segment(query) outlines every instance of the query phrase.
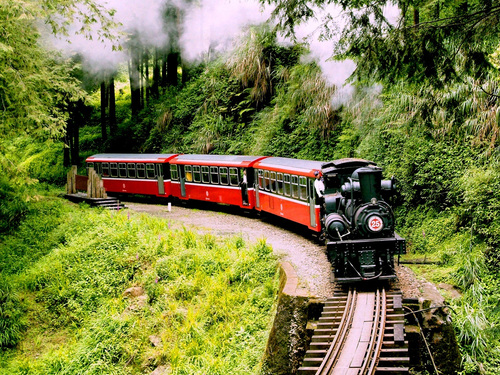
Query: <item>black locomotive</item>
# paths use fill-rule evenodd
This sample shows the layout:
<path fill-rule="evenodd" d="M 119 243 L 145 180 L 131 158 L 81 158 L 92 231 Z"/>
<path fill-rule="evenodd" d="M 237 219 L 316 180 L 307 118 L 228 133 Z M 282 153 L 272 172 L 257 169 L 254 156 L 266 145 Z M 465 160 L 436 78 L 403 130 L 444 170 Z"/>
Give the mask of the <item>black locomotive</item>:
<path fill-rule="evenodd" d="M 382 169 L 370 161 L 350 158 L 337 160 L 323 164 L 322 169 L 325 187 L 323 220 L 329 260 L 332 264 L 337 282 L 345 283 L 375 279 L 383 280 L 396 278 L 394 267 L 394 256 L 406 253 L 405 240 L 394 231 L 395 223 L 394 214 L 388 201 L 395 191 L 395 180 L 382 180 Z"/>

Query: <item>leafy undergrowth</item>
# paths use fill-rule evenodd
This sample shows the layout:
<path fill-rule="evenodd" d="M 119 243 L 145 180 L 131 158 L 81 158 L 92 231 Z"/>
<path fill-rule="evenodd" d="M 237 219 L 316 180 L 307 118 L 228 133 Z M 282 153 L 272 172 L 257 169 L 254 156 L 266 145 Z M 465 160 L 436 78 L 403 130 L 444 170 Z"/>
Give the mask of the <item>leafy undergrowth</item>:
<path fill-rule="evenodd" d="M 159 366 L 173 374 L 257 374 L 265 346 L 278 284 L 276 260 L 264 239 L 249 247 L 240 237 L 222 240 L 210 235 L 199 235 L 187 229 L 171 230 L 169 221 L 151 217 L 135 215 L 127 211 L 109 212 L 71 206 L 57 199 L 42 199 L 32 204 L 32 209 L 16 233 L 2 239 L 0 250 L 0 300 L 2 304 L 0 311 L 0 374 L 138 374 L 149 373 Z M 135 287 L 131 293 L 124 293 L 130 287 Z"/>
<path fill-rule="evenodd" d="M 456 210 L 447 210 L 439 212 L 432 210 L 420 210 L 410 211 L 407 216 L 408 226 L 401 231 L 408 241 L 410 254 L 404 256 L 405 260 L 415 259 L 435 261 L 435 264 L 410 266 L 418 275 L 436 284 L 446 283 L 452 285 L 461 291 L 461 296 L 454 298 L 442 290 L 441 292 L 453 308 L 452 317 L 463 355 L 463 374 L 500 374 L 500 275 L 491 256 L 492 248 L 478 236 L 474 226 L 469 228 L 458 225 L 460 221 Z"/>

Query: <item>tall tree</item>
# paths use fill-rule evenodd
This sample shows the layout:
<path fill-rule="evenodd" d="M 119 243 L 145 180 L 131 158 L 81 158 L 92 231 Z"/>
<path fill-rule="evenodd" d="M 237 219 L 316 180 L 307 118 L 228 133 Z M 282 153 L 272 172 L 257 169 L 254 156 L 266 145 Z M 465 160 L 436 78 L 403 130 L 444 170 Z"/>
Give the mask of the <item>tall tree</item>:
<path fill-rule="evenodd" d="M 109 112 L 109 121 L 110 135 L 113 136 L 116 134 L 117 128 L 116 109 L 115 86 L 114 78 L 113 76 L 109 79 L 108 92 L 108 96 L 109 102 L 108 100 Z"/>
<path fill-rule="evenodd" d="M 132 115 L 136 116 L 142 108 L 141 91 L 141 79 L 140 75 L 141 63 L 141 54 L 139 46 L 135 46 L 130 49 L 130 58 L 128 67 L 129 73 L 129 78 L 131 90 L 131 105 Z"/>
<path fill-rule="evenodd" d="M 59 58 L 52 52 L 48 52 L 40 47 L 38 40 L 40 36 L 36 28 L 36 22 L 35 15 L 42 15 L 36 3 L 27 3 L 10 0 L 1 0 L 0 11 L 0 132 L 7 133 L 11 131 L 24 131 L 53 135 L 60 134 L 66 125 L 67 113 L 58 105 L 61 100 L 70 101 L 77 101 L 86 95 L 80 87 L 78 80 L 72 75 L 73 67 L 72 62 Z"/>
<path fill-rule="evenodd" d="M 100 90 L 101 96 L 100 94 L 101 102 L 101 138 L 104 143 L 107 139 L 107 112 L 108 100 L 106 80 L 104 78 L 100 86 Z"/>
<path fill-rule="evenodd" d="M 330 38 L 335 35 L 340 38 L 337 48 L 331 54 L 338 58 L 350 58 L 355 60 L 358 67 L 355 74 L 361 78 L 374 78 L 387 81 L 392 81 L 403 77 L 408 80 L 419 81 L 426 79 L 438 82 L 452 79 L 456 74 L 456 65 L 457 57 L 468 60 L 466 67 L 470 72 L 477 71 L 488 64 L 486 57 L 499 42 L 500 21 L 500 0 L 480 0 L 437 2 L 433 0 L 400 0 L 396 2 L 400 12 L 400 21 L 396 24 L 391 23 L 384 12 L 387 2 L 380 0 L 261 0 L 261 2 L 276 5 L 273 14 L 278 20 L 278 27 L 289 35 L 293 35 L 295 26 L 314 16 L 316 8 L 330 4 L 337 4 L 343 11 L 345 19 L 327 17 L 323 27 L 323 37 Z"/>

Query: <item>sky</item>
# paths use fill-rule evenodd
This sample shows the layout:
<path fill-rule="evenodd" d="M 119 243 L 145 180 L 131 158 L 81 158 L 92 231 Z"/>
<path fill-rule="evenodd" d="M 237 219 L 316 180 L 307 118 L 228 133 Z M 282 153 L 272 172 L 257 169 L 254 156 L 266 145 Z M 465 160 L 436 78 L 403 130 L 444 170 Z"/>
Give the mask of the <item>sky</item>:
<path fill-rule="evenodd" d="M 183 59 L 189 62 L 196 62 L 224 52 L 230 51 L 233 41 L 238 38 L 246 27 L 267 21 L 270 17 L 272 9 L 268 6 L 263 6 L 256 0 L 203 0 L 193 1 L 189 4 L 184 0 L 96 0 L 107 8 L 116 10 L 115 20 L 122 24 L 122 33 L 119 44 L 126 45 L 127 35 L 133 33 L 138 36 L 141 42 L 152 47 L 165 45 L 169 41 L 172 31 L 178 28 L 173 24 L 171 29 L 165 28 L 162 18 L 163 8 L 170 3 L 183 10 L 184 16 L 180 27 L 181 33 L 179 39 Z M 307 59 L 316 61 L 321 68 L 326 81 L 338 88 L 336 97 L 331 100 L 341 102 L 349 98 L 352 88 L 344 83 L 356 68 L 353 61 L 330 61 L 334 40 L 322 41 L 318 39 L 320 32 L 319 27 L 325 15 L 329 14 L 341 23 L 341 14 L 335 6 L 330 5 L 324 9 L 315 9 L 316 17 L 305 23 L 298 26 L 295 30 L 298 40 L 308 42 L 311 52 Z M 69 53 L 77 53 L 82 56 L 84 69 L 93 74 L 115 71 L 118 65 L 128 60 L 127 50 L 113 51 L 111 43 L 102 43 L 96 38 L 89 40 L 81 35 L 76 35 L 70 30 L 68 39 L 63 38 L 52 41 L 56 48 Z M 397 9 L 389 6 L 386 11 L 396 23 L 398 13 Z M 281 37 L 280 42 L 284 44 L 290 44 L 289 40 Z M 79 25 L 74 25 L 76 31 Z"/>

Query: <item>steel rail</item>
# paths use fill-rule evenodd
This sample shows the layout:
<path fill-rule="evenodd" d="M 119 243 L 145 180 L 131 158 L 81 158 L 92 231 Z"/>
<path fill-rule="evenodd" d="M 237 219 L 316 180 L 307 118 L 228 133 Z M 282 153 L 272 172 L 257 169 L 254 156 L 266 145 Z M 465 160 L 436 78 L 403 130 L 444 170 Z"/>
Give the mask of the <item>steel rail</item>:
<path fill-rule="evenodd" d="M 376 298 L 375 315 L 373 321 L 370 343 L 367 352 L 364 363 L 359 372 L 361 375 L 371 375 L 375 373 L 375 368 L 378 362 L 385 329 L 386 313 L 387 310 L 386 305 L 386 293 L 384 288 L 381 288 L 382 292 L 378 288 L 376 292 Z"/>
<path fill-rule="evenodd" d="M 385 330 L 387 310 L 386 298 L 386 294 L 385 289 L 382 288 L 381 305 L 382 309 L 380 318 L 379 333 L 375 351 L 374 351 L 369 371 L 369 374 L 375 374 L 376 366 L 380 357 L 380 353 L 383 341 L 384 334 Z"/>
<path fill-rule="evenodd" d="M 345 336 L 352 321 L 354 308 L 357 297 L 357 291 L 350 287 L 346 304 L 340 323 L 339 328 L 337 331 L 328 351 L 325 356 L 324 360 L 315 375 L 328 375 L 331 369 L 333 368 L 341 350 L 344 342 Z"/>

